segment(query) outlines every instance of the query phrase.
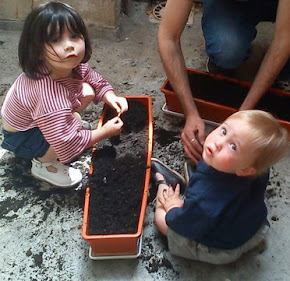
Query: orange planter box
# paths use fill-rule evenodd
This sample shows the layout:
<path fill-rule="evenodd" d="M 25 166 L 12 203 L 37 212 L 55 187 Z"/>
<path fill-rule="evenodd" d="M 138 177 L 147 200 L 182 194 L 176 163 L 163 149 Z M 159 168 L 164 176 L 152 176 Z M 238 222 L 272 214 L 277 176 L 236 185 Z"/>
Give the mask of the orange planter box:
<path fill-rule="evenodd" d="M 83 221 L 82 230 L 82 238 L 90 243 L 90 257 L 93 259 L 127 258 L 132 258 L 136 257 L 140 254 L 142 242 L 142 234 L 147 202 L 151 168 L 151 162 L 153 143 L 152 105 L 152 99 L 148 96 L 123 96 L 125 98 L 139 102 L 145 105 L 148 110 L 147 135 L 147 149 L 146 166 L 145 179 L 143 191 L 143 197 L 142 197 L 140 213 L 138 222 L 137 233 L 119 234 L 97 235 L 89 234 L 89 215 L 90 205 L 90 187 L 87 187 L 85 196 Z M 101 127 L 103 124 L 107 106 L 104 107 L 97 127 Z M 93 172 L 93 168 L 92 161 L 89 172 L 91 176 Z M 97 149 L 95 146 L 92 150 L 93 158 Z"/>
<path fill-rule="evenodd" d="M 196 105 L 202 118 L 208 120 L 219 123 L 223 122 L 230 115 L 238 110 L 251 86 L 251 82 L 237 80 L 237 79 L 188 68 L 187 70 L 192 91 Z M 278 118 L 279 122 L 290 132 L 290 119 L 279 118 L 279 113 L 289 114 L 290 98 L 290 93 L 271 87 L 258 104 L 256 108 L 271 112 L 274 116 Z M 168 80 L 168 78 L 162 85 L 161 90 L 165 95 L 167 111 L 177 113 L 183 113 L 181 105 Z M 228 90 L 236 89 L 238 91 L 229 96 Z M 273 112 L 271 106 L 279 108 L 278 112 Z M 234 106 L 229 105 L 228 99 L 235 103 Z M 222 92 L 220 96 L 216 95 L 217 90 Z"/>

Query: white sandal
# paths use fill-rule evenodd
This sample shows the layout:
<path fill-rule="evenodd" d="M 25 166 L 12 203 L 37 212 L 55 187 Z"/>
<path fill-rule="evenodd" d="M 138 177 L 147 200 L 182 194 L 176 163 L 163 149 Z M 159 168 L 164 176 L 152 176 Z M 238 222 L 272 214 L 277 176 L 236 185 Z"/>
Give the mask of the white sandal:
<path fill-rule="evenodd" d="M 63 164 L 56 160 L 49 162 L 43 163 L 35 159 L 31 159 L 32 164 L 31 173 L 34 177 L 38 179 L 43 180 L 51 184 L 56 186 L 65 188 L 68 187 L 73 187 L 79 184 L 82 180 L 82 175 L 80 171 L 80 170 L 67 166 Z M 50 166 L 54 166 L 57 170 L 57 172 L 51 172 L 46 168 Z"/>

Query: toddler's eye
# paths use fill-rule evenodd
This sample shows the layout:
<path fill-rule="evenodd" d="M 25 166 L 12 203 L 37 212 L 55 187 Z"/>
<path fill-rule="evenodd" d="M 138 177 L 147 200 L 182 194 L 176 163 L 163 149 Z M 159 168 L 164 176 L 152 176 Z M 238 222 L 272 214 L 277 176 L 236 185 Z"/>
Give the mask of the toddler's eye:
<path fill-rule="evenodd" d="M 230 146 L 232 150 L 236 151 L 237 148 L 235 144 L 234 143 L 230 143 Z"/>
<path fill-rule="evenodd" d="M 227 130 L 224 128 L 221 129 L 221 134 L 224 135 L 228 134 L 227 133 Z"/>

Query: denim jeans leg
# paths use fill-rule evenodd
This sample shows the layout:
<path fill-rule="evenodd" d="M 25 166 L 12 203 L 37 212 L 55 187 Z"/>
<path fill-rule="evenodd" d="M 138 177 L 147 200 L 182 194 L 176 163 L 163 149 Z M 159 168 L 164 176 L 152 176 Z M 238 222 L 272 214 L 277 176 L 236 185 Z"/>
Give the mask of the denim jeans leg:
<path fill-rule="evenodd" d="M 240 1 L 218 0 L 204 0 L 203 9 L 202 27 L 206 45 L 206 52 L 213 63 L 220 67 L 227 69 L 231 69 L 235 68 L 250 56 L 253 41 L 256 35 L 256 26 L 261 19 L 253 13 L 249 8 L 252 1 Z"/>
<path fill-rule="evenodd" d="M 14 133 L 3 130 L 2 131 L 4 137 L 3 141 L 1 145 L 3 148 L 8 150 L 14 153 L 16 157 L 18 157 L 30 160 L 34 158 L 41 157 L 46 153 L 49 148 L 49 143 L 45 139 L 42 133 L 39 128 L 35 127 L 26 131 L 16 132 Z"/>

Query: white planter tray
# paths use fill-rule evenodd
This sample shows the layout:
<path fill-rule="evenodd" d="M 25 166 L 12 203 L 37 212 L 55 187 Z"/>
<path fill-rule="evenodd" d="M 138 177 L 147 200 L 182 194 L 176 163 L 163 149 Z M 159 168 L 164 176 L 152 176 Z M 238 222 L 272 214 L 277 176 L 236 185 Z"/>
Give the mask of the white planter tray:
<path fill-rule="evenodd" d="M 167 114 L 172 116 L 181 117 L 179 118 L 184 118 L 184 114 L 168 110 L 167 107 L 166 102 L 162 107 L 162 111 Z M 209 120 L 203 119 L 206 125 L 208 125 L 212 127 L 218 127 L 220 124 Z"/>

